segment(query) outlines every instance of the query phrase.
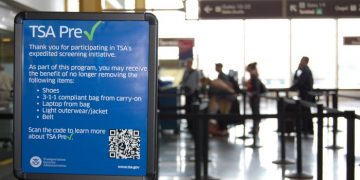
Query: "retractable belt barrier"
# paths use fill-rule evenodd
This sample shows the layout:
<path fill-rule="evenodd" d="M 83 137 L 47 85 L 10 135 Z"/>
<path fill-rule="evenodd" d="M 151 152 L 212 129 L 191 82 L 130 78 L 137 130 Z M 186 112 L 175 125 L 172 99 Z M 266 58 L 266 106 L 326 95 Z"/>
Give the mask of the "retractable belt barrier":
<path fill-rule="evenodd" d="M 287 164 L 292 162 L 285 159 L 285 142 L 283 122 L 283 118 L 296 118 L 297 157 L 296 164 L 296 173 L 285 176 L 292 178 L 311 178 L 313 177 L 302 172 L 302 154 L 301 131 L 302 123 L 300 118 L 302 115 L 302 107 L 317 107 L 317 113 L 312 114 L 308 114 L 308 117 L 318 119 L 318 141 L 317 148 L 318 152 L 317 157 L 317 179 L 319 180 L 323 179 L 323 119 L 327 117 L 336 119 L 339 117 L 344 117 L 347 121 L 347 144 L 346 167 L 346 180 L 354 180 L 355 176 L 355 119 L 360 119 L 360 116 L 355 114 L 355 111 L 344 111 L 344 112 L 337 110 L 337 103 L 338 95 L 337 90 L 330 89 L 326 89 L 324 93 L 317 93 L 320 94 L 332 95 L 333 101 L 333 108 L 328 107 L 324 107 L 324 105 L 300 100 L 294 100 L 278 96 L 281 89 L 278 89 L 273 92 L 275 92 L 277 97 L 261 96 L 268 99 L 277 100 L 278 112 L 277 114 L 261 114 L 257 115 L 237 114 L 210 114 L 194 111 L 199 113 L 184 114 L 158 113 L 158 119 L 175 118 L 184 118 L 192 120 L 196 120 L 196 127 L 198 130 L 195 135 L 195 152 L 196 156 L 195 175 L 196 179 L 207 178 L 208 176 L 207 168 L 208 156 L 208 137 L 207 124 L 209 119 L 228 120 L 234 120 L 235 119 L 240 122 L 248 119 L 261 118 L 259 119 L 272 118 L 277 118 L 281 124 L 280 132 L 281 134 L 281 159 L 273 162 L 276 164 Z M 286 103 L 296 104 L 297 113 L 285 113 L 284 108 Z M 334 128 L 334 139 L 336 139 L 335 126 Z M 286 92 L 287 97 L 288 95 L 288 89 L 284 89 Z M 244 112 L 246 112 L 246 107 L 244 103 Z M 198 109 L 198 104 L 193 107 Z M 334 146 L 336 146 L 336 140 L 334 140 Z M 242 91 L 243 96 L 246 92 Z M 184 107 L 176 107 L 180 109 Z M 202 165 L 204 169 L 202 171 Z"/>

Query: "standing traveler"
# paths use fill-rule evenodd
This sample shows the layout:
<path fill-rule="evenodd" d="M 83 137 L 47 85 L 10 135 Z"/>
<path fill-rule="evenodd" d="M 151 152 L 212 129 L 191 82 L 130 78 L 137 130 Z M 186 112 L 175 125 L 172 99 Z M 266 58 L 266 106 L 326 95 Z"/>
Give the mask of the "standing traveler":
<path fill-rule="evenodd" d="M 266 88 L 264 84 L 260 81 L 259 76 L 259 74 L 256 65 L 258 64 L 255 62 L 250 64 L 246 67 L 246 71 L 250 74 L 250 78 L 246 83 L 247 94 L 249 97 L 249 102 L 251 110 L 253 115 L 260 115 L 260 96 L 261 94 L 266 92 Z M 258 134 L 259 130 L 259 124 L 261 119 L 259 117 L 255 117 L 254 119 L 253 117 L 253 127 L 252 132 L 254 135 Z"/>
<path fill-rule="evenodd" d="M 215 114 L 219 113 L 224 115 L 229 114 L 233 102 L 236 97 L 235 91 L 233 90 L 234 89 L 222 80 L 220 79 L 209 80 L 211 79 L 205 77 L 201 79 L 201 82 L 203 86 L 208 86 L 208 97 L 209 95 L 208 112 L 210 114 Z M 220 136 L 224 136 L 228 135 L 227 129 L 227 125 L 230 123 L 226 120 L 224 120 L 218 119 L 216 123 L 217 124 L 212 124 L 210 120 L 210 125 L 216 125 L 214 126 L 209 126 L 209 133 L 215 135 Z"/>
<path fill-rule="evenodd" d="M 228 76 L 224 73 L 222 69 L 223 69 L 223 64 L 221 63 L 216 63 L 215 65 L 215 69 L 218 73 L 218 79 L 219 79 L 225 82 L 225 83 L 230 84 L 230 81 Z"/>
<path fill-rule="evenodd" d="M 189 59 L 185 61 L 185 71 L 183 75 L 182 80 L 180 84 L 182 89 L 185 94 L 185 107 L 186 113 L 193 113 L 191 107 L 192 104 L 198 100 L 198 94 L 201 86 L 200 83 L 200 79 L 203 77 L 202 72 L 192 68 L 193 63 L 193 59 Z M 193 122 L 187 120 L 188 126 L 188 128 L 192 134 L 193 132 Z"/>
<path fill-rule="evenodd" d="M 303 56 L 300 61 L 298 68 L 295 73 L 294 76 L 293 84 L 290 88 L 290 89 L 299 91 L 299 96 L 301 100 L 312 102 L 315 102 L 315 98 L 314 96 L 309 94 L 309 92 L 313 90 L 313 84 L 314 82 L 312 72 L 308 66 L 309 61 L 309 57 Z M 306 107 L 304 107 L 302 111 L 306 115 L 304 116 L 303 117 L 303 130 L 306 134 L 308 133 L 313 134 L 313 127 L 312 118 L 308 116 L 311 114 L 310 108 Z"/>

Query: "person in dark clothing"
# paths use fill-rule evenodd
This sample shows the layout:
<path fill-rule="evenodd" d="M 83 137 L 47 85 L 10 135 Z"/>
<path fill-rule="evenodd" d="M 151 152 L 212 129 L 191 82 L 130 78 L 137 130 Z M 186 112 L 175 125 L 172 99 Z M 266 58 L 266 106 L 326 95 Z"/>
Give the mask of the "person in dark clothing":
<path fill-rule="evenodd" d="M 238 84 L 238 81 L 233 78 L 235 77 L 229 76 L 229 80 L 232 88 L 234 89 L 236 96 L 238 96 L 241 92 L 241 90 Z M 238 99 L 236 98 L 235 97 L 231 107 L 230 113 L 236 114 L 240 114 L 240 104 Z M 237 122 L 238 122 L 238 120 L 234 120 Z"/>
<path fill-rule="evenodd" d="M 219 79 L 230 85 L 230 81 L 228 76 L 222 71 L 223 65 L 222 63 L 216 63 L 215 65 L 215 69 L 218 73 L 218 79 Z"/>
<path fill-rule="evenodd" d="M 255 61 L 254 63 L 250 63 L 246 68 L 250 75 L 250 79 L 246 82 L 247 95 L 249 96 L 249 102 L 251 110 L 253 115 L 259 115 L 260 113 L 260 95 L 265 92 L 265 87 L 261 81 L 260 82 L 258 71 L 256 66 L 257 64 Z M 257 118 L 252 119 L 254 120 L 253 124 L 253 128 L 252 132 L 256 135 L 259 131 L 259 124 L 261 119 L 257 117 Z"/>
<path fill-rule="evenodd" d="M 299 91 L 299 96 L 302 100 L 313 101 L 313 96 L 312 96 L 307 93 L 313 89 L 313 79 L 312 72 L 308 66 L 309 58 L 305 56 L 303 56 L 299 64 L 298 68 L 295 73 L 294 78 L 294 82 L 290 89 L 297 90 Z"/>
<path fill-rule="evenodd" d="M 294 75 L 294 79 L 293 84 L 290 88 L 292 90 L 298 90 L 299 92 L 299 96 L 301 100 L 312 102 L 315 102 L 315 97 L 309 94 L 310 91 L 313 90 L 313 84 L 314 82 L 312 72 L 308 66 L 309 61 L 308 57 L 305 56 L 301 58 L 298 68 L 295 73 Z M 311 113 L 310 108 L 304 107 L 303 112 L 305 115 L 303 119 L 303 132 L 313 134 L 313 125 L 312 120 L 308 115 L 312 114 Z"/>

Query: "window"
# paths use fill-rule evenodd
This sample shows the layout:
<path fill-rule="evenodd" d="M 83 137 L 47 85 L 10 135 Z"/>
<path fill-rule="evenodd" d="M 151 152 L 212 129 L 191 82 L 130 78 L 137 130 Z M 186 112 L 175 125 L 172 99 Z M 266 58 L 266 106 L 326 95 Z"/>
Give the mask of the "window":
<path fill-rule="evenodd" d="M 213 79 L 217 77 L 217 73 L 215 70 L 215 63 L 223 63 L 223 71 L 227 74 L 229 70 L 233 70 L 237 71 L 240 76 L 243 74 L 244 68 L 244 51 L 243 26 L 244 22 L 241 20 L 208 20 L 204 21 L 198 21 L 198 27 L 196 30 L 197 34 L 195 40 L 196 47 L 196 51 L 198 55 L 199 63 L 199 67 L 204 70 L 204 75 L 208 76 Z"/>
<path fill-rule="evenodd" d="M 295 20 L 291 20 L 291 69 L 292 75 L 297 68 L 299 63 L 302 56 L 308 56 L 310 60 L 309 62 L 309 66 L 312 71 L 314 79 L 314 88 L 336 88 L 336 46 L 336 19 L 297 19 Z"/>
<path fill-rule="evenodd" d="M 289 74 L 289 70 L 290 48 L 289 49 L 290 35 L 289 20 L 245 20 L 245 63 L 246 65 L 253 62 L 257 62 L 261 81 L 262 81 L 266 84 L 268 88 L 282 88 L 289 87 L 290 83 Z"/>
<path fill-rule="evenodd" d="M 359 69 L 360 71 L 360 62 L 359 64 L 360 56 L 360 45 L 344 45 L 344 37 L 350 37 L 348 36 L 356 37 L 360 37 L 360 19 L 339 19 L 338 22 L 338 78 L 339 88 L 347 89 L 346 88 L 353 89 L 351 88 L 360 89 L 360 79 L 358 78 L 360 74 Z"/>

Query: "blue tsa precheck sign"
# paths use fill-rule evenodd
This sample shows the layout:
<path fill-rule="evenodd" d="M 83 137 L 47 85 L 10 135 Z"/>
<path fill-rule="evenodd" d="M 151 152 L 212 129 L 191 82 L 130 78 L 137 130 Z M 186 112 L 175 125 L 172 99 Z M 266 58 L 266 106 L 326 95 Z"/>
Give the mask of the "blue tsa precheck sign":
<path fill-rule="evenodd" d="M 155 87 L 156 71 L 156 38 L 155 17 L 148 14 L 122 14 L 119 19 L 103 14 L 93 14 L 71 13 L 68 19 L 64 19 L 61 13 L 25 13 L 18 16 L 16 27 L 17 47 L 16 51 L 21 53 L 16 58 L 16 65 L 15 74 L 16 78 L 15 87 L 22 90 L 16 91 L 15 112 L 20 113 L 15 118 L 15 154 L 21 158 L 15 159 L 15 171 L 18 176 L 30 175 L 52 178 L 51 175 L 74 175 L 101 176 L 111 177 L 124 176 L 131 178 L 148 176 L 156 173 Z"/>

